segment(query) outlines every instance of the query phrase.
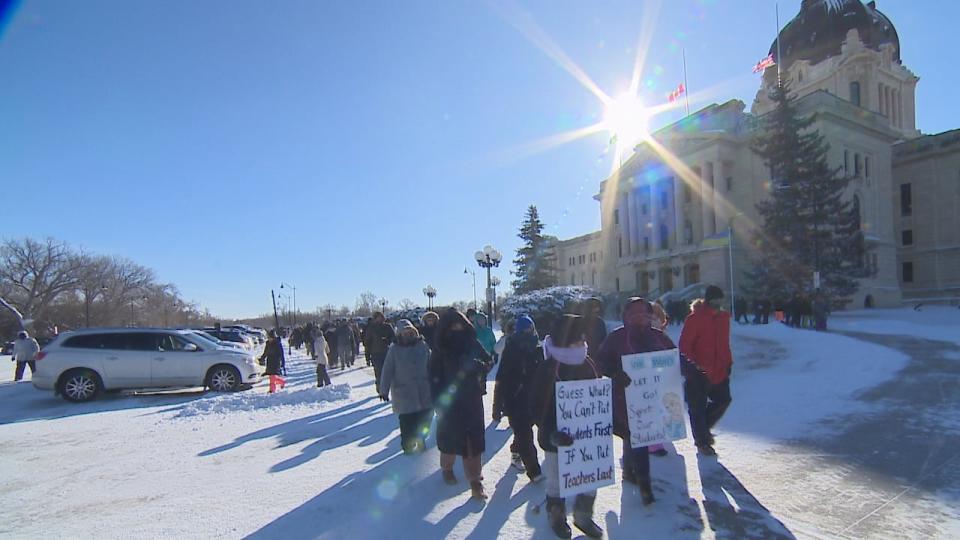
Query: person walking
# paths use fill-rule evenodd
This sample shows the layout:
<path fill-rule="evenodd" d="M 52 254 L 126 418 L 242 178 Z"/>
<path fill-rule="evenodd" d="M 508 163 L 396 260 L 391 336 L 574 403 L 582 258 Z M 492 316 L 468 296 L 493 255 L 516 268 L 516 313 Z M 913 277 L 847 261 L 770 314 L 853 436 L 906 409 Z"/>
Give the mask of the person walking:
<path fill-rule="evenodd" d="M 548 520 L 551 529 L 559 538 L 571 538 L 572 532 L 567 521 L 565 500 L 560 494 L 560 480 L 558 448 L 571 446 L 574 442 L 573 436 L 558 430 L 556 412 L 556 382 L 601 379 L 601 370 L 589 356 L 586 338 L 587 329 L 583 317 L 566 313 L 557 320 L 550 335 L 545 337 L 543 345 L 544 361 L 539 364 L 531 390 L 532 402 L 531 408 L 538 431 L 537 441 L 545 454 L 543 468 L 546 481 L 545 485 Z M 590 538 L 601 538 L 604 532 L 593 520 L 596 490 L 576 495 L 574 506 L 574 525 Z"/>
<path fill-rule="evenodd" d="M 338 321 L 336 329 L 338 360 L 342 369 L 353 366 L 354 360 L 354 338 L 352 330 L 345 320 Z"/>
<path fill-rule="evenodd" d="M 12 356 L 11 360 L 15 362 L 15 376 L 14 381 L 21 381 L 26 367 L 30 368 L 31 378 L 35 372 L 36 368 L 35 358 L 40 349 L 38 342 L 25 331 L 20 331 L 14 343 Z"/>
<path fill-rule="evenodd" d="M 393 329 L 385 320 L 383 313 L 379 312 L 374 312 L 370 325 L 366 329 L 364 345 L 370 356 L 370 359 L 374 369 L 375 380 L 379 392 L 379 385 L 381 372 L 389 346 L 395 341 L 395 334 Z"/>
<path fill-rule="evenodd" d="M 612 332 L 601 345 L 598 360 L 604 374 L 613 380 L 613 417 L 614 433 L 623 440 L 623 481 L 638 484 L 644 506 L 651 504 L 655 501 L 652 489 L 648 447 L 633 448 L 630 441 L 630 428 L 628 418 L 625 391 L 632 381 L 623 369 L 621 357 L 632 354 L 671 349 L 676 347 L 669 337 L 660 330 L 653 327 L 654 308 L 651 303 L 641 297 L 632 297 L 627 300 L 622 317 L 623 325 Z"/>
<path fill-rule="evenodd" d="M 435 345 L 435 339 L 437 327 L 439 320 L 439 315 L 432 311 L 426 311 L 421 317 L 421 322 L 420 333 L 424 340 L 431 349 L 433 349 Z"/>
<path fill-rule="evenodd" d="M 397 322 L 397 342 L 389 346 L 381 374 L 380 393 L 381 399 L 391 402 L 394 413 L 398 415 L 402 449 L 405 454 L 422 453 L 426 447 L 425 441 L 433 414 L 428 367 L 431 350 L 414 325 L 408 319 L 402 319 Z"/>
<path fill-rule="evenodd" d="M 741 296 L 737 296 L 734 302 L 734 310 L 736 314 L 736 322 L 740 323 L 741 319 L 743 320 L 742 324 L 749 324 L 748 311 L 748 303 L 746 299 Z"/>
<path fill-rule="evenodd" d="M 520 472 L 525 472 L 531 481 L 537 482 L 542 478 L 541 469 L 533 437 L 533 419 L 529 409 L 528 395 L 533 387 L 533 379 L 537 368 L 544 358 L 534 322 L 528 315 L 521 315 L 515 323 L 515 332 L 506 339 L 496 377 L 493 406 L 493 421 L 498 422 L 506 415 L 513 434 L 511 446 L 511 467 Z"/>
<path fill-rule="evenodd" d="M 718 287 L 711 285 L 706 288 L 704 299 L 695 300 L 691 306 L 692 312 L 685 322 L 680 337 L 680 352 L 706 373 L 707 385 L 704 395 L 693 402 L 688 395 L 688 405 L 690 409 L 691 428 L 697 447 L 701 454 L 711 456 L 716 454 L 712 429 L 724 414 L 732 401 L 729 378 L 732 371 L 733 358 L 730 348 L 730 328 L 731 314 L 721 309 L 724 292 Z"/>
<path fill-rule="evenodd" d="M 669 319 L 663 306 L 658 299 L 651 304 L 653 311 L 651 322 L 651 326 L 655 329 L 665 333 L 669 323 Z M 648 453 L 660 457 L 664 457 L 669 454 L 663 444 L 656 443 L 648 446 Z"/>
<path fill-rule="evenodd" d="M 464 473 L 470 485 L 473 498 L 481 500 L 487 499 L 482 482 L 482 465 L 481 456 L 485 449 L 485 423 L 482 397 L 485 391 L 487 374 L 492 366 L 492 361 L 476 337 L 476 330 L 463 313 L 451 307 L 441 315 L 437 330 L 436 345 L 430 358 L 429 367 L 432 394 L 438 418 L 437 425 L 437 444 L 441 453 L 440 462 L 443 479 L 448 484 L 455 484 L 457 480 L 453 468 L 457 455 L 462 456 Z"/>
<path fill-rule="evenodd" d="M 482 313 L 478 313 L 476 316 L 476 324 L 477 338 L 487 353 L 493 357 L 494 353 L 494 349 L 497 341 L 493 331 L 489 324 L 488 317 Z M 496 358 L 494 356 L 494 362 L 496 362 Z"/>
<path fill-rule="evenodd" d="M 278 385 L 281 390 L 285 387 L 285 380 L 282 375 L 282 369 L 285 359 L 282 344 L 277 336 L 277 331 L 271 328 L 262 354 L 260 359 L 260 363 L 265 366 L 264 374 L 269 376 L 269 393 L 275 393 Z"/>
<path fill-rule="evenodd" d="M 328 372 L 330 349 L 322 332 L 319 328 L 315 330 L 312 348 L 314 352 L 313 358 L 316 364 L 317 386 L 321 387 L 332 384 Z"/>

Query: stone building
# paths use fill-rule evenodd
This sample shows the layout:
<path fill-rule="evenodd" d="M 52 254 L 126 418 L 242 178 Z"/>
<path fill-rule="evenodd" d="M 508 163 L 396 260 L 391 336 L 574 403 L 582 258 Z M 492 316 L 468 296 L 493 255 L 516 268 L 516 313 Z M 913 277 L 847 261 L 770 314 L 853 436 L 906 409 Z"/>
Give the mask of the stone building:
<path fill-rule="evenodd" d="M 593 285 L 605 293 L 658 295 L 703 283 L 713 283 L 738 290 L 750 261 L 751 240 L 763 225 L 755 207 L 771 190 L 769 170 L 751 148 L 759 119 L 773 108 L 768 94 L 780 79 L 789 83 L 801 115 L 814 115 L 814 126 L 830 145 L 829 159 L 853 178 L 846 195 L 859 212 L 868 251 L 862 263 L 874 270 L 873 277 L 863 280 L 851 306 L 896 306 L 906 298 L 956 298 L 960 266 L 957 214 L 960 197 L 957 132 L 922 138 L 915 124 L 915 88 L 919 79 L 901 63 L 899 37 L 891 21 L 876 8 L 875 1 L 865 5 L 858 0 L 804 0 L 799 14 L 784 27 L 770 49 L 779 66 L 767 69 L 749 114 L 740 100 L 711 105 L 652 134 L 651 140 L 640 144 L 614 174 L 602 181 L 596 198 L 601 204 L 601 231 L 559 242 L 557 248 L 560 283 Z M 914 207 L 913 214 L 903 214 L 903 197 Z"/>

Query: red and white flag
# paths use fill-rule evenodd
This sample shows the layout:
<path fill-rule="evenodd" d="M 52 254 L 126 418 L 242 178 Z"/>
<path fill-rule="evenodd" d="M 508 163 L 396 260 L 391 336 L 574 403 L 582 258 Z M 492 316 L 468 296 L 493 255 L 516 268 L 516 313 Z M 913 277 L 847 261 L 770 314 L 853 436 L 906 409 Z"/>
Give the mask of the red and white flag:
<path fill-rule="evenodd" d="M 669 102 L 673 102 L 677 100 L 682 95 L 686 92 L 685 84 L 681 83 L 676 89 L 668 93 L 667 97 Z"/>
<path fill-rule="evenodd" d="M 772 53 L 765 58 L 756 64 L 756 65 L 753 69 L 753 73 L 758 73 L 762 72 L 768 68 L 776 65 L 776 62 L 774 61 Z"/>

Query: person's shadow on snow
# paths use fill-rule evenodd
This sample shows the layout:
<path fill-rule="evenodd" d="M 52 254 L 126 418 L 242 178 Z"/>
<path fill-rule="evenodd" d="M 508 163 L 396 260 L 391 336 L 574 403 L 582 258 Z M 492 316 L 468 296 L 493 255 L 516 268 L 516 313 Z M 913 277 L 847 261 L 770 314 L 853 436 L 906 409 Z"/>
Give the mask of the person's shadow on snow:
<path fill-rule="evenodd" d="M 718 538 L 741 538 L 784 539 L 795 540 L 795 536 L 789 531 L 783 523 L 772 515 L 723 464 L 718 462 L 715 457 L 703 457 L 698 454 L 698 466 L 704 497 L 703 505 L 707 515 L 710 527 Z M 729 497 L 736 501 L 736 509 L 731 503 Z"/>

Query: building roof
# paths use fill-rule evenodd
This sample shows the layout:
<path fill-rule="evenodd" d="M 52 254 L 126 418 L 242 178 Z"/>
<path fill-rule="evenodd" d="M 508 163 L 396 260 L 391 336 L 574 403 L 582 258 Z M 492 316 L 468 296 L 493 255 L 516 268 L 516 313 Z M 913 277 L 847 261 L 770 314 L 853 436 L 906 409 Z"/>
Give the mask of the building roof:
<path fill-rule="evenodd" d="M 879 51 L 882 45 L 893 44 L 893 60 L 900 63 L 900 43 L 896 29 L 888 17 L 876 9 L 876 2 L 863 3 L 859 0 L 803 0 L 800 11 L 779 33 L 780 49 L 783 55 L 783 62 L 779 58 L 777 40 L 772 43 L 770 52 L 780 65 L 781 69 L 787 69 L 796 60 L 808 60 L 812 65 L 841 53 L 841 48 L 849 30 L 858 30 L 860 39 L 867 48 Z"/>
<path fill-rule="evenodd" d="M 927 135 L 899 143 L 893 146 L 893 154 L 894 166 L 898 160 L 908 160 L 912 158 L 919 157 L 933 153 L 937 153 L 945 151 L 960 151 L 960 129 L 954 129 L 937 134 Z"/>

